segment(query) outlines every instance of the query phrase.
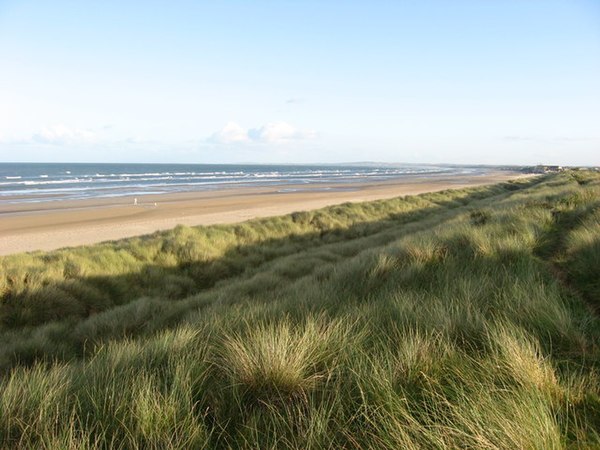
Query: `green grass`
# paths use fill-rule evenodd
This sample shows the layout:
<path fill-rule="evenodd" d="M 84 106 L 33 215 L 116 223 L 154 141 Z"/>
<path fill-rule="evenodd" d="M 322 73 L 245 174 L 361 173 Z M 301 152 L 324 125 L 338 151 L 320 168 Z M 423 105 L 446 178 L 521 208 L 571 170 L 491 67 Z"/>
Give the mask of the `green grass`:
<path fill-rule="evenodd" d="M 35 253 L 2 258 L 0 321 L 0 448 L 266 448 L 408 448 L 472 448 L 505 449 L 600 448 L 600 276 L 600 175 L 586 172 L 570 172 L 517 182 L 374 202 L 342 205 L 235 225 L 176 229 L 138 238 L 47 253 Z"/>

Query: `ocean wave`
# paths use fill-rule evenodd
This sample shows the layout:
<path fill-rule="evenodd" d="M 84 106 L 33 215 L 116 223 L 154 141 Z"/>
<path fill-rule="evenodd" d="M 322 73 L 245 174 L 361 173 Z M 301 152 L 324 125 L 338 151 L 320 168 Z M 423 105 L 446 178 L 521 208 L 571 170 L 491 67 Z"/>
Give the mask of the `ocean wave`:
<path fill-rule="evenodd" d="M 28 170 L 21 172 L 11 169 L 0 175 L 0 197 L 3 203 L 25 201 L 25 197 L 45 201 L 84 198 L 125 196 L 130 195 L 148 195 L 152 193 L 199 191 L 247 186 L 287 186 L 290 190 L 297 189 L 294 185 L 324 189 L 327 183 L 334 183 L 346 190 L 351 183 L 374 181 L 382 181 L 409 175 L 432 174 L 448 172 L 460 173 L 466 168 L 445 168 L 432 166 L 378 167 L 340 166 L 336 167 L 316 166 L 309 167 L 263 166 L 238 166 L 226 171 L 219 167 L 196 166 L 180 167 L 169 166 L 157 167 L 129 167 L 114 165 L 100 165 L 92 167 L 88 166 L 75 169 L 69 166 L 56 169 L 45 167 L 36 171 Z"/>

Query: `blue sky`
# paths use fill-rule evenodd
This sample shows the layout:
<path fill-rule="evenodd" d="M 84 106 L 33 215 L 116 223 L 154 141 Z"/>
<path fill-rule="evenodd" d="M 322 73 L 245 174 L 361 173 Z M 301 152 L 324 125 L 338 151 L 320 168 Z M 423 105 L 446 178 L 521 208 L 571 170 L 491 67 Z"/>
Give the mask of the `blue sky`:
<path fill-rule="evenodd" d="M 514 164 L 600 164 L 600 1 L 578 0 L 414 1 L 293 1 L 151 2 L 4 1 L 0 0 L 0 161 L 167 162 L 338 162 L 359 161 Z"/>

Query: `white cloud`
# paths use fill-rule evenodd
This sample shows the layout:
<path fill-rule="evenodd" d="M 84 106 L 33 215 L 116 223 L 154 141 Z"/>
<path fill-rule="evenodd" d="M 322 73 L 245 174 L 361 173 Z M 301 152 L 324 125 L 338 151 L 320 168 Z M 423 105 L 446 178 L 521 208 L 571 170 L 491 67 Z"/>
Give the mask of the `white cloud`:
<path fill-rule="evenodd" d="M 234 122 L 229 122 L 219 131 L 214 133 L 209 140 L 214 142 L 226 144 L 233 143 L 245 142 L 249 141 L 248 131 L 242 128 L 241 126 Z"/>
<path fill-rule="evenodd" d="M 277 122 L 271 122 L 256 128 L 245 129 L 236 123 L 232 122 L 227 123 L 224 128 L 212 135 L 208 141 L 224 144 L 256 142 L 254 143 L 283 143 L 295 140 L 313 139 L 317 134 L 311 130 L 300 130 L 289 124 L 282 121 Z"/>
<path fill-rule="evenodd" d="M 96 140 L 96 134 L 88 130 L 73 128 L 61 124 L 48 127 L 44 127 L 40 132 L 33 134 L 32 140 L 39 143 L 50 144 L 56 144 L 60 145 L 67 144 L 74 144 L 91 143 Z"/>
<path fill-rule="evenodd" d="M 284 142 L 292 140 L 298 140 L 314 138 L 316 134 L 314 131 L 299 130 L 287 123 L 282 121 L 278 122 L 269 123 L 259 128 L 249 130 L 248 134 L 254 141 L 271 143 L 280 142 Z"/>

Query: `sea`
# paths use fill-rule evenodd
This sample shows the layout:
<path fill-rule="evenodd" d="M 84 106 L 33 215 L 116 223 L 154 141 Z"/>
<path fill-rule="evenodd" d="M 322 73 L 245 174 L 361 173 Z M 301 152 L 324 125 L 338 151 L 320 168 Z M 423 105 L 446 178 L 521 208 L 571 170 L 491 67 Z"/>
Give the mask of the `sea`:
<path fill-rule="evenodd" d="M 121 164 L 99 163 L 0 163 L 0 204 L 59 201 L 95 198 L 102 198 L 210 190 L 256 186 L 276 186 L 282 191 L 295 191 L 305 189 L 341 189 L 354 183 L 377 182 L 426 175 L 465 174 L 482 172 L 483 168 L 454 166 L 365 164 L 321 165 L 184 164 Z"/>

